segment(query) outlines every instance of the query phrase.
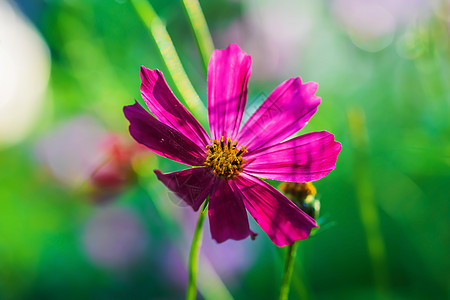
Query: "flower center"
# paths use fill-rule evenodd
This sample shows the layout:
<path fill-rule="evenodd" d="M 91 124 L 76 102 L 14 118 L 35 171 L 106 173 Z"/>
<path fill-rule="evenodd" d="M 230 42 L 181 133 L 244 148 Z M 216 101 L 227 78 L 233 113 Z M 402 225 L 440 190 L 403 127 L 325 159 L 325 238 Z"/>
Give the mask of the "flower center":
<path fill-rule="evenodd" d="M 206 146 L 208 147 L 206 160 L 204 164 L 215 173 L 215 175 L 219 177 L 228 179 L 232 179 L 238 175 L 239 173 L 243 171 L 243 165 L 245 161 L 243 158 L 243 153 L 247 151 L 246 147 L 242 147 L 239 151 L 237 147 L 238 141 L 234 142 L 229 138 L 227 138 L 227 142 L 224 141 L 223 135 L 220 141 L 216 140 L 212 140 L 213 144 Z"/>

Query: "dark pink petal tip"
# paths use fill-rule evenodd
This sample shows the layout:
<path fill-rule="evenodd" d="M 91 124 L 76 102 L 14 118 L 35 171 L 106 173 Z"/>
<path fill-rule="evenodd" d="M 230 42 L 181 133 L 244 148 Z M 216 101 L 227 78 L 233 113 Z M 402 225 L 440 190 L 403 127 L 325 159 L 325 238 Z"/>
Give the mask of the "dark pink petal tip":
<path fill-rule="evenodd" d="M 205 160 L 205 149 L 201 148 L 181 133 L 157 120 L 151 115 L 136 101 L 135 104 L 123 107 L 125 116 L 130 122 L 129 131 L 131 135 L 137 142 L 146 146 L 157 154 L 188 165 L 197 166 L 202 166 Z"/>
<path fill-rule="evenodd" d="M 267 183 L 259 179 L 244 173 L 237 177 L 234 182 L 242 195 L 244 202 L 246 208 L 256 221 L 267 234 L 274 244 L 280 247 L 291 244 L 296 241 L 306 239 L 309 235 L 312 228 L 318 227 L 316 221 L 301 210 L 277 190 Z"/>
<path fill-rule="evenodd" d="M 208 88 L 208 113 L 212 139 L 219 139 L 223 136 L 234 139 L 238 132 L 247 100 L 248 93 L 247 86 L 251 71 L 251 57 L 241 50 L 238 45 L 232 44 L 227 48 L 214 51 L 209 62 L 207 78 Z"/>
<path fill-rule="evenodd" d="M 155 115 L 158 120 L 183 134 L 198 145 L 203 148 L 207 145 L 209 138 L 207 134 L 201 125 L 193 116 L 180 102 L 175 96 L 167 84 L 162 73 L 158 69 L 152 70 L 148 69 L 142 66 L 141 69 L 141 78 L 142 82 L 141 87 L 141 94 L 150 111 Z"/>
<path fill-rule="evenodd" d="M 161 182 L 181 199 L 189 205 L 196 211 L 198 210 L 210 192 L 214 181 L 214 178 L 209 170 L 203 167 L 198 168 L 193 168 L 177 172 L 163 174 L 160 170 L 154 170 L 157 177 Z"/>
<path fill-rule="evenodd" d="M 321 101 L 321 97 L 315 96 L 318 87 L 318 83 L 312 82 L 302 83 L 301 78 L 292 78 L 280 84 L 268 97 L 258 109 L 250 118 L 243 127 L 239 134 L 238 139 L 242 144 L 246 146 L 249 153 L 256 150 L 278 144 L 304 127 L 317 110 L 317 108 Z"/>
<path fill-rule="evenodd" d="M 250 234 L 254 238 L 254 233 L 250 230 L 247 215 L 241 195 L 232 181 L 217 179 L 213 187 L 210 197 L 208 211 L 211 235 L 219 244 L 229 239 L 239 240 L 247 238 Z"/>
<path fill-rule="evenodd" d="M 319 180 L 330 173 L 336 166 L 337 157 L 342 147 L 340 143 L 334 140 L 334 135 L 326 131 L 314 132 L 302 135 L 282 143 L 255 151 L 244 157 L 248 163 L 244 168 L 245 172 L 252 175 L 264 178 L 283 181 L 298 182 L 307 182 Z"/>

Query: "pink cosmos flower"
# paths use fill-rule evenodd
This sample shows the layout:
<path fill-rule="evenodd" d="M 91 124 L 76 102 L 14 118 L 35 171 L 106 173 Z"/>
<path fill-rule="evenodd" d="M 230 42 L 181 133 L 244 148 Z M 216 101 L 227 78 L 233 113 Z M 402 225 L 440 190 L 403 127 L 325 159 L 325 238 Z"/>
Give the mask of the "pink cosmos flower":
<path fill-rule="evenodd" d="M 312 228 L 317 226 L 316 222 L 273 187 L 257 177 L 290 182 L 306 182 L 318 180 L 334 169 L 341 144 L 335 141 L 331 133 L 324 131 L 311 133 L 285 140 L 305 126 L 316 111 L 321 99 L 314 95 L 319 84 L 312 82 L 303 83 L 299 77 L 286 80 L 274 90 L 260 107 L 240 129 L 240 126 L 247 100 L 247 85 L 251 70 L 251 58 L 236 45 L 231 45 L 226 49 L 214 51 L 209 63 L 207 79 L 208 85 L 208 113 L 212 140 L 201 125 L 173 94 L 160 71 L 141 68 L 141 94 L 154 117 L 138 103 L 124 107 L 124 113 L 130 124 L 129 131 L 133 138 L 156 153 L 181 163 L 195 167 L 181 171 L 164 174 L 155 169 L 158 179 L 196 211 L 197 211 L 209 194 L 208 213 L 212 238 L 220 243 L 228 239 L 240 240 L 254 234 L 249 227 L 246 209 L 277 246 L 283 246 L 308 237 Z"/>

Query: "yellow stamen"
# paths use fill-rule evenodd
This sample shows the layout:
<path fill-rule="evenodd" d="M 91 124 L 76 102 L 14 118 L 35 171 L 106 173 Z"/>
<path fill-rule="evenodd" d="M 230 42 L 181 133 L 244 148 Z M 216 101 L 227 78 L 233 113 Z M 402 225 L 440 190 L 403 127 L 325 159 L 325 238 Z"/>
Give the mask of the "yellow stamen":
<path fill-rule="evenodd" d="M 231 179 L 235 178 L 239 173 L 243 171 L 243 165 L 245 161 L 243 158 L 243 154 L 247 151 L 245 147 L 241 147 L 239 151 L 237 147 L 238 141 L 234 142 L 229 138 L 227 138 L 227 143 L 225 143 L 223 135 L 220 140 L 212 140 L 212 144 L 207 146 L 207 156 L 204 165 L 213 171 L 215 175 L 222 178 Z"/>

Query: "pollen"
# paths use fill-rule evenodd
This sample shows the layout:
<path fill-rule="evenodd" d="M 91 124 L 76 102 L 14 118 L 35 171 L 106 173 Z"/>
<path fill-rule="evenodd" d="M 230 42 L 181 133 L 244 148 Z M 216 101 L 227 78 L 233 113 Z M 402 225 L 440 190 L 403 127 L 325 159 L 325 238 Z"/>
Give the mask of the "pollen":
<path fill-rule="evenodd" d="M 212 144 L 207 146 L 207 155 L 205 163 L 204 162 L 205 166 L 212 170 L 216 176 L 227 179 L 232 179 L 236 177 L 239 173 L 243 171 L 243 165 L 245 161 L 243 157 L 244 152 L 247 152 L 246 147 L 242 147 L 238 150 L 238 141 L 234 142 L 228 137 L 226 142 L 223 136 L 220 141 L 216 140 L 212 140 Z"/>

